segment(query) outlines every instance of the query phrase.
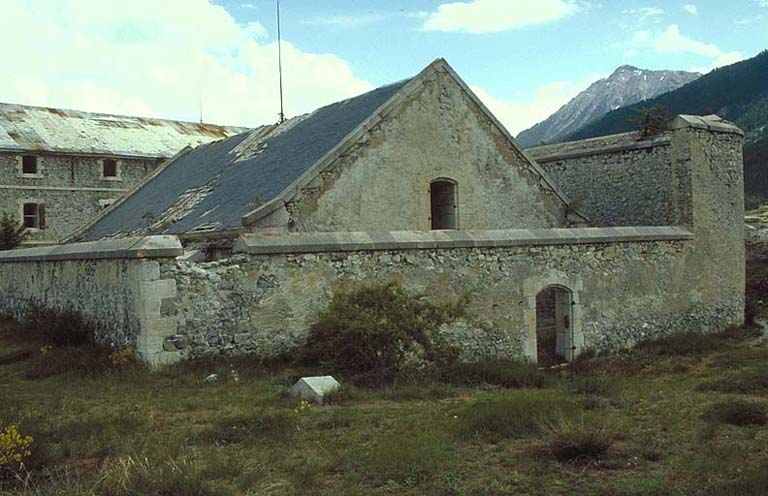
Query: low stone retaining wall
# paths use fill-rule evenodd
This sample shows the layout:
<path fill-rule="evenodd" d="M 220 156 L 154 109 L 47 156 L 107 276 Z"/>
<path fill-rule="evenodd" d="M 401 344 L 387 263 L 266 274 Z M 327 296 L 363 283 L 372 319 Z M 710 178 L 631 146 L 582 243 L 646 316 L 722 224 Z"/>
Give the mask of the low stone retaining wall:
<path fill-rule="evenodd" d="M 329 301 L 334 288 L 398 280 L 408 289 L 438 301 L 453 301 L 466 294 L 471 295 L 467 318 L 442 329 L 467 357 L 516 356 L 536 360 L 536 294 L 549 286 L 560 286 L 570 294 L 569 320 L 574 356 L 585 349 L 614 350 L 660 334 L 684 331 L 718 331 L 743 321 L 743 287 L 702 266 L 708 260 L 697 254 L 693 234 L 681 227 L 621 227 L 613 228 L 477 231 L 308 233 L 244 235 L 236 242 L 232 256 L 208 263 L 185 262 L 180 242 L 174 237 L 128 238 L 0 253 L 0 311 L 22 318 L 32 305 L 77 311 L 101 328 L 99 340 L 117 346 L 133 346 L 140 358 L 151 364 L 168 363 L 187 356 L 255 352 L 266 356 L 290 351 L 304 342 L 309 327 Z"/>
<path fill-rule="evenodd" d="M 178 359 L 177 354 L 163 353 L 162 346 L 164 338 L 177 333 L 176 316 L 168 312 L 163 302 L 176 297 L 175 280 L 160 280 L 160 265 L 182 254 L 183 250 L 177 238 L 169 236 L 128 238 L 0 252 L 0 313 L 10 314 L 22 320 L 33 306 L 61 310 L 77 311 L 99 329 L 98 341 L 118 347 L 132 347 L 141 359 L 153 365 Z"/>
<path fill-rule="evenodd" d="M 183 355 L 254 352 L 267 355 L 286 352 L 301 344 L 318 313 L 328 305 L 333 288 L 399 279 L 411 291 L 427 294 L 436 301 L 452 301 L 467 293 L 472 294 L 469 312 L 471 317 L 444 330 L 470 356 L 504 355 L 536 358 L 535 295 L 547 286 L 558 285 L 571 291 L 575 354 L 586 348 L 614 350 L 658 334 L 693 330 L 715 332 L 742 321 L 744 300 L 737 290 L 724 296 L 694 286 L 703 282 L 688 264 L 693 244 L 691 232 L 673 226 L 461 232 L 457 231 L 368 233 L 318 233 L 242 236 L 236 244 L 233 256 L 210 263 L 162 263 L 161 278 L 175 280 L 178 294 L 175 302 L 179 333 L 165 342 L 166 349 L 182 351 Z"/>

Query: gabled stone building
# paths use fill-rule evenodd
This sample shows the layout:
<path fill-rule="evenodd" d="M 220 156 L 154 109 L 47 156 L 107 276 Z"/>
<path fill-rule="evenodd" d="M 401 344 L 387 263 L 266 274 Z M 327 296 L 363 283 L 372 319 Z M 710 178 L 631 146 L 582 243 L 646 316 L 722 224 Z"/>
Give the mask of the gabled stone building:
<path fill-rule="evenodd" d="M 27 228 L 25 244 L 34 245 L 57 243 L 128 191 L 162 163 L 186 147 L 199 145 L 247 131 L 247 129 L 158 119 L 102 114 L 0 103 L 0 214 L 6 213 L 15 218 Z"/>
<path fill-rule="evenodd" d="M 524 152 L 445 61 L 437 60 L 413 78 L 326 107 L 275 126 L 268 126 L 182 152 L 73 236 L 71 245 L 0 253 L 0 309 L 22 316 L 31 303 L 78 310 L 103 327 L 102 340 L 133 348 L 149 363 L 162 363 L 202 354 L 254 352 L 265 355 L 288 351 L 300 344 L 317 313 L 326 306 L 333 288 L 394 279 L 439 301 L 470 294 L 470 316 L 441 330 L 470 357 L 517 356 L 544 364 L 571 360 L 586 349 L 610 350 L 631 346 L 641 339 L 678 331 L 714 332 L 743 322 L 744 293 L 742 131 L 715 117 L 678 116 L 668 134 L 646 142 L 630 134 Z"/>

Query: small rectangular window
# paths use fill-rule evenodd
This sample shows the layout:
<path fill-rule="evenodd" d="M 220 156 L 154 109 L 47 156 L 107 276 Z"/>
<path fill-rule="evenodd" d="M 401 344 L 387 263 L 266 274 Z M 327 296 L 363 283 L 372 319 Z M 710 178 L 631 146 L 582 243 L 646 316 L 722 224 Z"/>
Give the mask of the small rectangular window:
<path fill-rule="evenodd" d="M 22 158 L 22 174 L 37 175 L 38 173 L 38 157 L 31 155 L 24 155 Z"/>
<path fill-rule="evenodd" d="M 45 209 L 43 204 L 33 203 L 25 203 L 23 206 L 23 224 L 25 228 L 45 228 Z"/>
<path fill-rule="evenodd" d="M 114 159 L 103 159 L 103 178 L 116 178 L 118 174 L 118 170 L 117 161 Z"/>

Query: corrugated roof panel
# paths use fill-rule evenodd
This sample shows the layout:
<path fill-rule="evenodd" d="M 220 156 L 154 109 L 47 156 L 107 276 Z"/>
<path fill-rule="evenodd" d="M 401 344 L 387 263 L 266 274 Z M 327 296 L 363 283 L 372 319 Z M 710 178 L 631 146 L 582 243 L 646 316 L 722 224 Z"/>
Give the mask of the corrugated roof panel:
<path fill-rule="evenodd" d="M 186 146 L 195 146 L 246 132 L 247 128 L 225 126 L 159 119 L 126 116 L 0 103 L 0 150 L 24 151 L 29 150 L 54 152 L 145 157 L 171 157 Z"/>

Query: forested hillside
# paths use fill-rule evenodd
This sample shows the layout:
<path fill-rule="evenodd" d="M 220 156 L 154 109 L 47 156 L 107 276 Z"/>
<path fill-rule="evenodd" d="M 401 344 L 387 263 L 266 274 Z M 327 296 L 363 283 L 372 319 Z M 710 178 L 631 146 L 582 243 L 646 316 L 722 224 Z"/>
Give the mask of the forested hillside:
<path fill-rule="evenodd" d="M 649 109 L 662 104 L 671 114 L 695 114 L 702 115 L 714 113 L 734 122 L 746 132 L 744 153 L 745 161 L 745 191 L 749 208 L 768 202 L 768 51 L 764 51 L 755 57 L 714 71 L 676 90 L 612 112 L 588 124 L 569 136 L 567 140 L 576 140 L 633 130 L 637 127 L 636 118 L 639 109 Z"/>

